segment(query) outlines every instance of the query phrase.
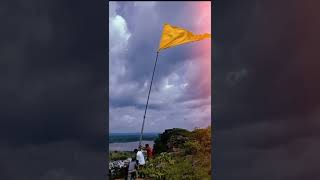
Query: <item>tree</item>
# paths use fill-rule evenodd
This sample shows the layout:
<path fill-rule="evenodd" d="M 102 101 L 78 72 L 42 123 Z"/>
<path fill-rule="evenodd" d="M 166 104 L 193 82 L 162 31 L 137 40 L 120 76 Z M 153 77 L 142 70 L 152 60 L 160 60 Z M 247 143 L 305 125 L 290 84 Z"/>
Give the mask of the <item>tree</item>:
<path fill-rule="evenodd" d="M 192 132 L 182 129 L 175 128 L 166 130 L 164 133 L 160 134 L 159 138 L 155 142 L 155 148 L 158 153 L 155 158 L 148 162 L 144 171 L 147 177 L 154 179 L 169 179 L 202 180 L 211 179 L 210 169 L 211 170 L 211 126 L 203 129 L 197 128 L 192 131 Z M 168 144 L 172 144 L 173 146 L 180 147 L 185 152 L 182 156 L 175 153 L 166 153 L 169 151 Z"/>
<path fill-rule="evenodd" d="M 178 128 L 175 128 L 171 129 L 167 129 L 161 134 L 159 136 L 155 141 L 154 148 L 156 154 L 160 154 L 161 152 L 165 152 L 169 151 L 171 147 L 170 146 L 178 147 L 182 145 L 185 141 L 187 141 L 189 137 L 191 134 L 191 132 L 185 129 Z"/>

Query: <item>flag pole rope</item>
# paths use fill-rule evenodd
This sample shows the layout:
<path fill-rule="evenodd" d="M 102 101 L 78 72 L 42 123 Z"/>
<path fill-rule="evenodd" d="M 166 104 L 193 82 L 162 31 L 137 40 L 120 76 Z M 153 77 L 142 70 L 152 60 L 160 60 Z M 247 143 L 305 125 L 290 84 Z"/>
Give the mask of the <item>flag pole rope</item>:
<path fill-rule="evenodd" d="M 143 121 L 141 131 L 139 145 L 139 150 L 141 147 L 142 139 L 144 127 L 146 114 L 148 106 L 149 99 L 152 85 L 153 80 L 156 67 L 158 57 L 159 51 L 157 51 L 156 59 L 155 62 L 153 72 L 151 81 L 149 90 L 148 94 L 147 101 L 144 114 L 143 119 Z"/>

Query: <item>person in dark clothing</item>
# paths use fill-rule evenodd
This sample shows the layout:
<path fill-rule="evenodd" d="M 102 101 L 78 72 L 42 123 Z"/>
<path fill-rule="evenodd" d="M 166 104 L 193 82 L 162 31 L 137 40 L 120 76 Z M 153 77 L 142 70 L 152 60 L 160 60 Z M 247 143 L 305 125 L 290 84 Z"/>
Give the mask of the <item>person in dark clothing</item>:
<path fill-rule="evenodd" d="M 130 180 L 135 180 L 136 178 L 138 165 L 137 164 L 136 157 L 132 157 L 132 159 L 130 163 L 129 162 L 128 170 L 128 174 L 130 178 Z"/>

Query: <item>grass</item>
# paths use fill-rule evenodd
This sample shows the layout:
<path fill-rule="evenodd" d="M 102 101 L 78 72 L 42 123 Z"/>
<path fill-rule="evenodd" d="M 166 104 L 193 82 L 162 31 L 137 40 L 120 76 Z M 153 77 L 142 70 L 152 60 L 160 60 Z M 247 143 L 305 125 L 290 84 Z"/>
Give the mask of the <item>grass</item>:
<path fill-rule="evenodd" d="M 111 151 L 109 155 L 109 159 L 112 161 L 117 160 L 124 160 L 130 157 L 133 157 L 134 156 L 134 152 L 128 151 Z"/>

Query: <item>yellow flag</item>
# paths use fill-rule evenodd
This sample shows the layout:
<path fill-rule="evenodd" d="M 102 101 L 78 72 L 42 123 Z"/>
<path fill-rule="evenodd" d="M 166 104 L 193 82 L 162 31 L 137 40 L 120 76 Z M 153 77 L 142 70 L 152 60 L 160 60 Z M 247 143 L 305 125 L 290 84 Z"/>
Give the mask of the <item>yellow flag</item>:
<path fill-rule="evenodd" d="M 198 41 L 208 38 L 211 38 L 211 34 L 206 33 L 204 34 L 196 35 L 189 31 L 180 27 L 172 26 L 169 24 L 164 24 L 163 30 L 161 38 L 159 47 L 158 52 L 162 49 L 164 49 L 187 43 L 191 42 Z"/>

